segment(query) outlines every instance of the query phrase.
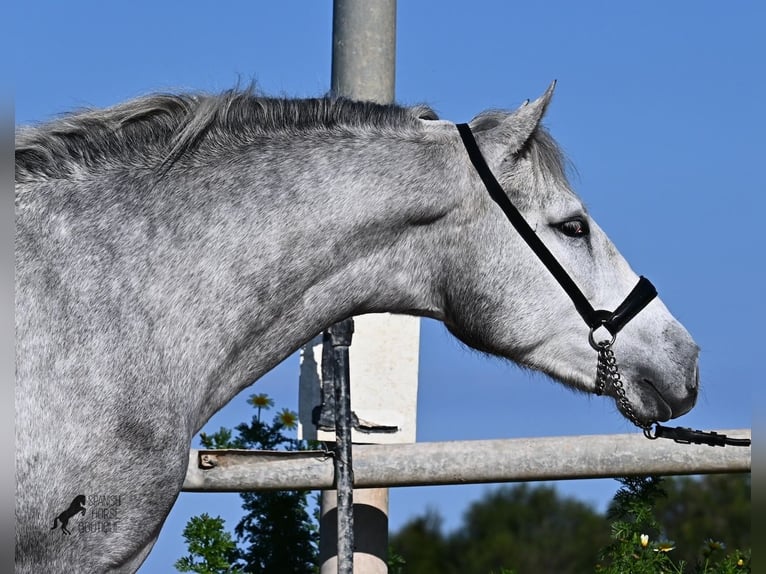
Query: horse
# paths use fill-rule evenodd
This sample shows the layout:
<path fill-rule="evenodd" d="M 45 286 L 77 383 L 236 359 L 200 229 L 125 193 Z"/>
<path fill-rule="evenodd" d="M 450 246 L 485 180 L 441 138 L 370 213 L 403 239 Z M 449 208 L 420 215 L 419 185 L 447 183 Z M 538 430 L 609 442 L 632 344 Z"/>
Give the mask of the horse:
<path fill-rule="evenodd" d="M 184 481 L 192 436 L 230 399 L 330 325 L 357 314 L 388 312 L 434 318 L 468 346 L 544 373 L 574 390 L 609 395 L 640 426 L 677 417 L 692 409 L 698 392 L 698 346 L 657 297 L 620 331 L 612 349 L 619 362 L 622 386 L 596 384 L 593 334 L 566 293 L 492 201 L 455 127 L 425 106 L 383 105 L 328 96 L 306 99 L 272 98 L 239 87 L 219 94 L 152 94 L 106 109 L 81 110 L 40 125 L 17 128 L 15 157 L 16 397 L 16 572 L 135 572 L 151 549 Z M 596 308 L 614 309 L 638 277 L 593 219 L 568 182 L 566 159 L 542 122 L 554 86 L 514 111 L 483 111 L 467 124 L 487 165 L 531 229 Z M 120 498 L 111 529 L 89 524 L 87 531 L 66 537 L 49 535 L 46 521 L 75 493 Z"/>

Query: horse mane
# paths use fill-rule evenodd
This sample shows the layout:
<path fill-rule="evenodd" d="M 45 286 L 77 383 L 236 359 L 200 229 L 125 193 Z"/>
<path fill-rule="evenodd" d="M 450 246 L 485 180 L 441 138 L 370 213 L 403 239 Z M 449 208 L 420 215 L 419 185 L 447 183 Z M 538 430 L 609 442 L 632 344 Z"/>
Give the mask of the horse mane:
<path fill-rule="evenodd" d="M 273 135 L 312 132 L 415 132 L 419 119 L 438 119 L 436 113 L 426 106 L 406 107 L 355 101 L 334 97 L 296 99 L 261 97 L 251 88 L 233 89 L 217 94 L 156 94 L 138 98 L 109 108 L 76 111 L 41 125 L 17 128 L 15 159 L 16 180 L 22 182 L 42 178 L 66 179 L 81 170 L 91 170 L 100 166 L 124 164 L 167 169 L 180 160 L 191 155 L 208 143 L 218 150 L 230 150 L 253 138 Z"/>
<path fill-rule="evenodd" d="M 72 112 L 46 123 L 18 128 L 15 135 L 15 169 L 17 182 L 28 182 L 43 179 L 67 179 L 77 174 L 108 166 L 126 166 L 132 169 L 147 169 L 162 173 L 178 162 L 206 151 L 219 156 L 259 138 L 312 132 L 318 134 L 358 133 L 411 135 L 419 133 L 419 119 L 435 120 L 439 117 L 430 107 L 421 105 L 410 107 L 364 102 L 329 96 L 309 99 L 292 99 L 259 96 L 253 87 L 243 89 L 236 88 L 217 94 L 192 93 L 182 94 L 152 94 L 104 109 L 88 109 Z M 530 155 L 539 172 L 557 182 L 566 182 L 566 172 L 572 167 L 553 138 L 540 125 L 517 155 Z M 493 109 L 477 116 L 479 129 L 490 127 L 509 113 Z"/>

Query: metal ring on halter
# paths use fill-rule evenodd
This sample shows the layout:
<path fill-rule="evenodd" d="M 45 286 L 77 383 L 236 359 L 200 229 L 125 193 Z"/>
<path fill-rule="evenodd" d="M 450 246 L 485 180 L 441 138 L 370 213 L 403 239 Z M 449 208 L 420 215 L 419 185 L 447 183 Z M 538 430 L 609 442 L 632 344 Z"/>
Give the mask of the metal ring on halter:
<path fill-rule="evenodd" d="M 649 426 L 643 428 L 643 433 L 646 438 L 652 440 L 656 440 L 658 437 L 656 433 L 652 435 L 653 427 L 652 429 L 652 424 L 650 422 Z"/>
<path fill-rule="evenodd" d="M 600 324 L 595 326 L 590 329 L 588 339 L 590 345 L 594 350 L 598 351 L 605 346 L 610 348 L 614 343 L 616 339 L 616 334 L 610 333 L 611 337 L 611 340 L 604 340 L 596 343 L 594 336 L 594 331 L 604 326 L 604 322 Z"/>

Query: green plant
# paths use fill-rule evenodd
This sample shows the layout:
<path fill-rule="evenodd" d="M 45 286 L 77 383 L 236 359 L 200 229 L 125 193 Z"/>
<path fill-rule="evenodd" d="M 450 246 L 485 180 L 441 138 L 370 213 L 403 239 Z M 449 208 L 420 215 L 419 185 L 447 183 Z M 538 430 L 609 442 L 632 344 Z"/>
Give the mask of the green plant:
<path fill-rule="evenodd" d="M 616 494 L 607 516 L 612 519 L 611 528 L 612 542 L 602 552 L 595 571 L 604 574 L 659 574 L 663 573 L 674 574 L 694 573 L 699 574 L 729 574 L 750 572 L 750 553 L 737 550 L 726 554 L 725 544 L 709 539 L 704 542 L 700 554 L 702 558 L 698 564 L 691 566 L 694 570 L 687 570 L 688 564 L 682 560 L 674 562 L 671 553 L 675 547 L 674 543 L 664 538 L 662 528 L 654 514 L 654 503 L 665 494 L 661 487 L 662 481 L 659 477 L 630 477 L 619 479 L 623 486 Z"/>
<path fill-rule="evenodd" d="M 389 574 L 405 574 L 405 570 L 404 568 L 406 561 L 401 555 L 397 553 L 391 545 L 389 545 L 388 550 L 388 558 L 387 562 L 388 570 Z"/>
<path fill-rule="evenodd" d="M 223 521 L 216 522 L 205 515 L 191 518 L 184 533 L 190 555 L 176 562 L 176 570 L 206 574 L 249 572 L 284 574 L 302 574 L 315 570 L 318 560 L 318 536 L 317 517 L 309 508 L 309 492 L 285 490 L 248 492 L 240 493 L 245 513 L 234 529 L 240 546 L 236 545 L 229 535 L 223 531 Z M 250 422 L 236 425 L 236 438 L 230 429 L 223 428 L 210 435 L 200 433 L 200 442 L 205 449 L 301 450 L 312 446 L 291 436 L 297 425 L 297 414 L 287 409 L 280 410 L 269 422 L 262 419 L 262 414 L 274 406 L 274 401 L 265 394 L 251 395 L 248 401 L 256 411 Z"/>
<path fill-rule="evenodd" d="M 230 534 L 224 530 L 224 520 L 219 517 L 210 517 L 206 512 L 201 515 L 192 517 L 182 533 L 187 544 L 189 554 L 176 561 L 174 565 L 179 572 L 193 572 L 199 574 L 242 574 L 242 570 L 237 563 L 237 547 Z"/>

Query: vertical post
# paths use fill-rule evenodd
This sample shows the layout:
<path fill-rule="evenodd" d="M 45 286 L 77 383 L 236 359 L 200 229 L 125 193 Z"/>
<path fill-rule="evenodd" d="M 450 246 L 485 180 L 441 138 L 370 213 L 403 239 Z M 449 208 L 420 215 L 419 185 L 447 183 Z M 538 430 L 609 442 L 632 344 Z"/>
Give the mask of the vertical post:
<path fill-rule="evenodd" d="M 386 103 L 393 103 L 395 87 L 396 19 L 396 0 L 334 0 L 333 18 L 332 92 L 337 96 Z M 377 489 L 370 491 L 357 491 L 357 503 L 353 508 L 358 518 L 356 538 L 358 543 L 366 548 L 366 552 L 354 558 L 354 562 L 364 574 L 381 574 L 387 572 L 388 512 L 388 489 Z M 322 496 L 320 530 L 320 550 L 321 574 L 353 572 L 353 564 L 350 570 L 342 570 L 342 546 L 345 542 L 341 527 L 342 499 L 345 495 L 340 483 L 340 475 L 336 473 L 338 492 L 325 491 Z M 332 552 L 334 545 L 329 538 L 335 534 L 330 527 L 334 518 L 338 521 L 337 538 L 337 553 Z M 336 401 L 336 413 L 344 408 Z"/>
<path fill-rule="evenodd" d="M 349 318 L 330 327 L 328 331 L 332 349 L 333 391 L 335 395 L 335 424 L 336 430 L 335 471 L 337 494 L 337 546 L 338 574 L 353 574 L 354 534 L 353 489 L 353 473 L 351 431 L 352 426 L 351 417 L 349 363 L 349 349 L 354 327 L 353 319 Z"/>
<path fill-rule="evenodd" d="M 367 100 L 382 103 L 394 102 L 395 86 L 396 21 L 396 0 L 334 0 L 333 28 L 332 75 L 332 90 L 335 95 L 347 97 L 357 100 Z"/>

